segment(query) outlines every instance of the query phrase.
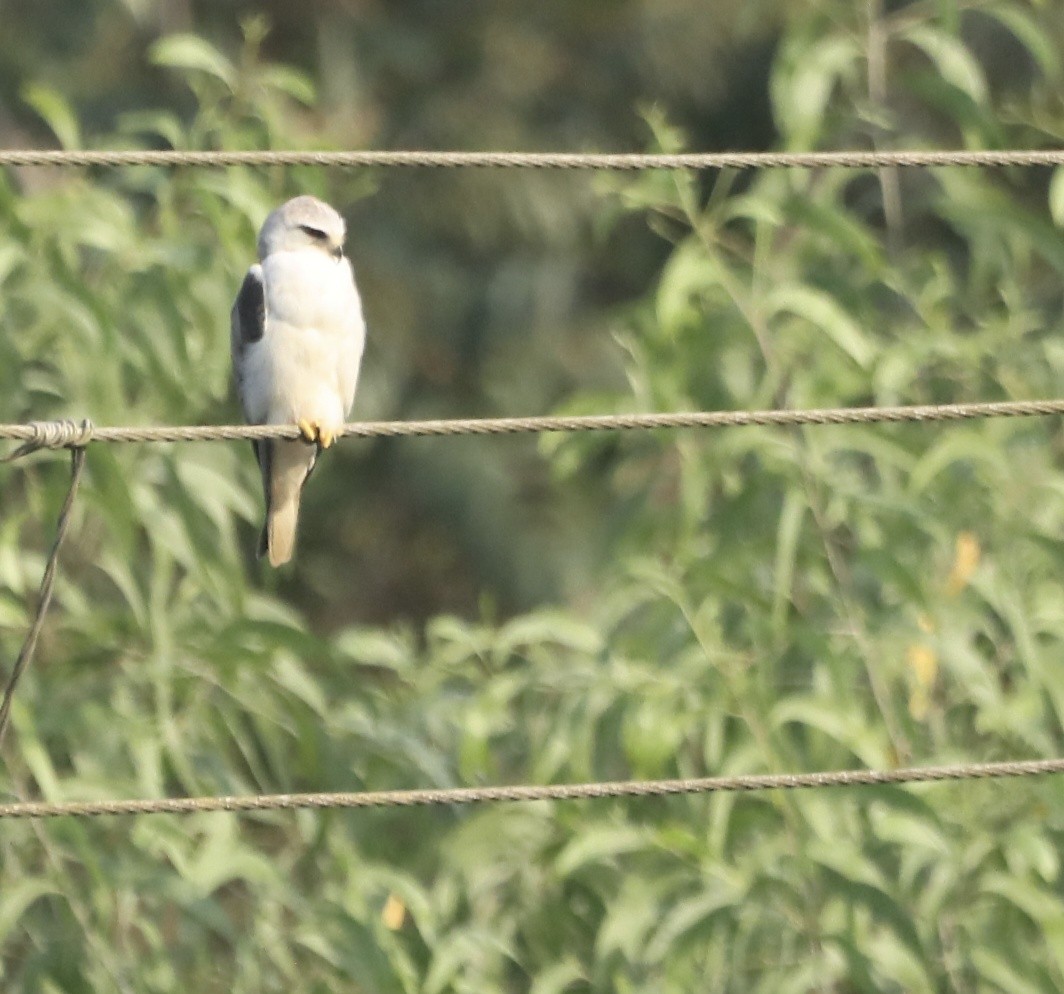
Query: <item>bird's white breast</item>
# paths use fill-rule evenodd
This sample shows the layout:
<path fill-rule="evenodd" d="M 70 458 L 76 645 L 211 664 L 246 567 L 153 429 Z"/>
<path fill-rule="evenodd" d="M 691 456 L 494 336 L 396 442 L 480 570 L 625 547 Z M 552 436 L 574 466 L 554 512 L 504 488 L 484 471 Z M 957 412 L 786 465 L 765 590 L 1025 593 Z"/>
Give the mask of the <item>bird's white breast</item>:
<path fill-rule="evenodd" d="M 270 254 L 262 264 L 266 306 L 266 328 L 262 339 L 247 351 L 245 382 L 249 412 L 258 420 L 275 423 L 291 423 L 305 419 L 336 427 L 343 423 L 352 405 L 364 341 L 364 323 L 350 265 L 346 259 L 337 260 L 321 251 L 311 249 Z"/>

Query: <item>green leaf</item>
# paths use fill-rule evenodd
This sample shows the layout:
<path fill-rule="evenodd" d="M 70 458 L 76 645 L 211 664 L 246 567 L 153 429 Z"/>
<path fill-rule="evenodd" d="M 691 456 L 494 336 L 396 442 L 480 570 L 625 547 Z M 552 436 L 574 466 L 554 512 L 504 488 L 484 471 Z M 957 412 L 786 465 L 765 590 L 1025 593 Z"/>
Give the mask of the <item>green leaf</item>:
<path fill-rule="evenodd" d="M 607 912 L 596 937 L 596 955 L 603 960 L 608 960 L 616 954 L 620 954 L 630 962 L 641 962 L 644 958 L 647 937 L 660 917 L 660 909 L 646 881 L 634 880 L 630 876 L 610 901 Z"/>
<path fill-rule="evenodd" d="M 866 334 L 834 298 L 826 292 L 807 285 L 790 283 L 770 291 L 765 302 L 765 308 L 770 313 L 790 313 L 806 320 L 820 329 L 861 368 L 869 368 L 875 355 L 875 349 Z"/>
<path fill-rule="evenodd" d="M 291 67 L 278 65 L 271 65 L 263 68 L 260 72 L 260 81 L 265 85 L 284 94 L 309 107 L 314 106 L 317 96 L 314 84 L 309 76 Z"/>
<path fill-rule="evenodd" d="M 1017 908 L 1039 927 L 1059 973 L 1064 973 L 1064 903 L 1057 894 L 1035 884 L 1004 874 L 987 874 L 982 881 L 982 891 L 987 894 L 993 894 Z"/>
<path fill-rule="evenodd" d="M 806 44 L 804 38 L 793 42 L 790 48 L 785 46 L 772 80 L 772 96 L 777 124 L 787 137 L 787 147 L 791 149 L 808 148 L 814 145 L 823 128 L 829 102 L 839 82 L 855 71 L 862 52 L 854 38 L 840 33 L 829 33 L 812 44 Z"/>
<path fill-rule="evenodd" d="M 979 105 L 987 100 L 987 84 L 981 68 L 966 46 L 952 35 L 923 23 L 918 23 L 903 31 L 901 36 L 922 50 L 934 64 L 943 78 L 967 94 Z"/>
<path fill-rule="evenodd" d="M 1064 166 L 1057 168 L 1054 172 L 1049 187 L 1048 199 L 1050 215 L 1055 224 L 1059 227 L 1064 227 Z"/>
<path fill-rule="evenodd" d="M 992 946 L 977 945 L 970 950 L 971 962 L 975 972 L 985 978 L 999 990 L 1011 994 L 1044 994 L 1045 987 L 1025 976 L 1022 971 L 1030 963 L 1018 961 L 1011 948 L 999 949 Z"/>
<path fill-rule="evenodd" d="M 186 143 L 186 131 L 179 117 L 174 113 L 163 111 L 142 111 L 129 113 L 119 116 L 119 126 L 123 132 L 133 135 L 145 134 L 161 138 L 173 149 L 182 149 Z"/>
<path fill-rule="evenodd" d="M 6 880 L 0 894 L 0 946 L 9 941 L 16 926 L 23 921 L 31 905 L 41 897 L 48 895 L 61 895 L 62 891 L 48 880 L 26 877 Z"/>
<path fill-rule="evenodd" d="M 686 939 L 698 943 L 707 938 L 718 918 L 724 912 L 731 911 L 741 899 L 740 894 L 720 881 L 714 881 L 713 886 L 701 893 L 671 902 L 666 909 L 659 926 L 651 936 L 646 946 L 646 959 L 651 962 L 662 962 L 675 953 L 679 943 Z"/>
<path fill-rule="evenodd" d="M 650 848 L 655 845 L 652 833 L 642 828 L 623 826 L 599 826 L 590 828 L 565 846 L 555 859 L 555 871 L 565 877 L 574 873 L 589 863 L 607 862 L 621 855 Z"/>
<path fill-rule="evenodd" d="M 223 82 L 231 91 L 235 88 L 236 72 L 232 62 L 217 49 L 202 38 L 191 34 L 177 34 L 164 37 L 151 46 L 149 50 L 149 57 L 153 63 L 171 68 L 194 72 L 203 72 Z"/>
<path fill-rule="evenodd" d="M 771 719 L 774 727 L 781 727 L 789 723 L 798 723 L 814 729 L 843 746 L 870 767 L 878 767 L 883 765 L 888 755 L 887 744 L 881 729 L 870 728 L 861 711 L 837 706 L 834 701 L 790 695 L 782 698 L 771 710 Z"/>
<path fill-rule="evenodd" d="M 797 548 L 802 524 L 808 504 L 807 496 L 795 490 L 789 490 L 785 499 L 779 521 L 774 570 L 775 575 L 772 614 L 772 626 L 777 639 L 784 640 L 787 614 L 793 586 L 796 566 Z"/>
<path fill-rule="evenodd" d="M 916 962 L 926 961 L 920 936 L 911 914 L 898 898 L 887 890 L 867 860 L 855 853 L 825 853 L 822 848 L 815 857 L 825 875 L 826 886 L 853 906 L 866 908 L 876 923 L 892 932 Z"/>
<path fill-rule="evenodd" d="M 528 994 L 560 994 L 577 984 L 586 984 L 587 979 L 579 962 L 574 957 L 570 957 L 538 971 L 533 979 Z"/>
<path fill-rule="evenodd" d="M 591 626 L 572 618 L 560 611 L 540 611 L 514 620 L 503 626 L 498 635 L 497 651 L 504 657 L 520 649 L 537 645 L 556 646 L 586 654 L 595 654 L 603 648 L 602 636 Z"/>
<path fill-rule="evenodd" d="M 662 329 L 671 335 L 675 335 L 690 321 L 699 314 L 702 296 L 719 284 L 720 263 L 710 257 L 701 243 L 694 238 L 684 243 L 672 256 L 663 271 L 656 295 L 657 319 Z"/>
<path fill-rule="evenodd" d="M 29 84 L 20 91 L 21 99 L 36 112 L 48 126 L 56 137 L 61 147 L 65 149 L 78 149 L 81 145 L 80 130 L 75 112 L 65 96 L 50 87 L 39 84 Z"/>
<path fill-rule="evenodd" d="M 980 9 L 981 14 L 995 19 L 1007 27 L 1011 32 L 1025 47 L 1049 81 L 1059 81 L 1061 73 L 1061 62 L 1060 55 L 1052 34 L 1043 28 L 1027 9 L 1015 4 L 1003 2 L 1000 1 Z"/>
<path fill-rule="evenodd" d="M 927 450 L 912 469 L 909 482 L 910 492 L 915 495 L 923 493 L 934 486 L 941 476 L 961 467 L 970 467 L 994 480 L 1004 481 L 1008 475 L 1008 460 L 1005 452 L 999 447 L 991 445 L 980 433 L 960 430 L 944 436 L 931 446 Z"/>

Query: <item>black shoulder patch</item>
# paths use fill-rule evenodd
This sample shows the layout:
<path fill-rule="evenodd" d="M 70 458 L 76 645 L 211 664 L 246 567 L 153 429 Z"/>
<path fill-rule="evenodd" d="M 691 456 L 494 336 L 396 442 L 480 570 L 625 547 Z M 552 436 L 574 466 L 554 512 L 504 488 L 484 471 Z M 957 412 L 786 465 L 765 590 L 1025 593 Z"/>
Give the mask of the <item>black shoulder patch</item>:
<path fill-rule="evenodd" d="M 259 341 L 263 336 L 265 330 L 266 312 L 264 289 L 261 279 L 249 272 L 246 276 L 240 289 L 236 304 L 240 328 L 240 343 L 244 345 Z"/>

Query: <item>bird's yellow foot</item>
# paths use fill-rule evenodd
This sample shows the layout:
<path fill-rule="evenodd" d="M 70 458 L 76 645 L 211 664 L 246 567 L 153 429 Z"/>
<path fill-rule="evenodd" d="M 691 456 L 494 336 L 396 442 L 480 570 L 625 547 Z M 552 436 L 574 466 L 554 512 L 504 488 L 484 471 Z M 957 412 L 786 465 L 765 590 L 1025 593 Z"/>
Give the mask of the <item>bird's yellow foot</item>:
<path fill-rule="evenodd" d="M 300 419 L 297 424 L 302 437 L 307 443 L 319 445 L 323 449 L 330 448 L 337 436 L 337 430 L 330 427 L 324 427 L 318 422 L 308 419 Z"/>

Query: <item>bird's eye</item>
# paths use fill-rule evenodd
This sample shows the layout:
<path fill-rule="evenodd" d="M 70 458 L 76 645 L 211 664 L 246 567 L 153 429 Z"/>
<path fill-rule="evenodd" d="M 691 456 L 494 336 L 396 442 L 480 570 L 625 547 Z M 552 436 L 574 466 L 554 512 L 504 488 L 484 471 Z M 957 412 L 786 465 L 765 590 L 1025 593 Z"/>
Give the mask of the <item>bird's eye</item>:
<path fill-rule="evenodd" d="M 320 229 L 307 225 L 299 225 L 300 229 L 309 236 L 317 240 L 322 241 L 327 240 L 327 233 Z"/>

